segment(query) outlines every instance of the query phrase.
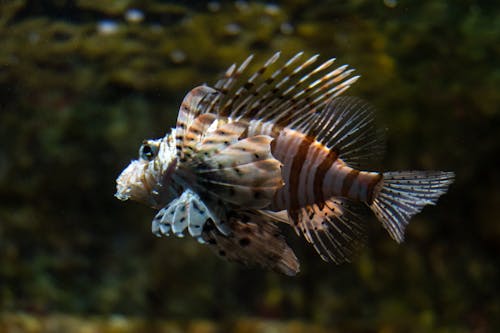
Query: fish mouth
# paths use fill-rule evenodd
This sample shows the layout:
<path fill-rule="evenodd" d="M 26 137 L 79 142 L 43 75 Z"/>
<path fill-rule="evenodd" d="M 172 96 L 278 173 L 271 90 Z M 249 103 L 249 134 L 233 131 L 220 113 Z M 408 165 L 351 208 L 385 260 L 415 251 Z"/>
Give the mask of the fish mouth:
<path fill-rule="evenodd" d="M 123 192 L 118 190 L 117 191 L 114 195 L 115 197 L 121 201 L 126 201 L 131 197 L 127 194 L 121 193 Z"/>
<path fill-rule="evenodd" d="M 156 201 L 154 198 L 156 179 L 152 173 L 148 161 L 140 160 L 134 160 L 126 167 L 118 177 L 116 181 L 116 192 L 114 196 L 121 201 L 133 200 L 139 202 L 152 206 L 156 206 Z"/>

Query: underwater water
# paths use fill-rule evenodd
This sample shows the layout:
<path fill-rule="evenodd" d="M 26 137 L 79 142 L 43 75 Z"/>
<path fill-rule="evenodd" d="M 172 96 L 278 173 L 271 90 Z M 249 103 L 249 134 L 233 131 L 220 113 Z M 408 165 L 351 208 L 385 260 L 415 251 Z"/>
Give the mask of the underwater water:
<path fill-rule="evenodd" d="M 0 0 L 0 243 L 0 332 L 431 332 L 500 332 L 500 183 L 498 157 L 500 153 L 500 6 L 491 1 L 351 1 L 223 2 L 141 1 L 57 0 Z M 157 238 L 150 233 L 154 211 L 138 204 L 123 203 L 114 198 L 116 176 L 135 157 L 143 139 L 162 137 L 174 124 L 182 98 L 192 88 L 204 83 L 213 84 L 230 64 L 243 61 L 251 52 L 261 61 L 280 49 L 288 57 L 302 50 L 311 55 L 319 52 L 323 59 L 336 56 L 338 64 L 351 64 L 362 77 L 346 94 L 361 97 L 375 107 L 380 128 L 386 129 L 387 150 L 378 170 L 451 170 L 457 176 L 447 195 L 412 219 L 403 244 L 394 242 L 373 216 L 366 217 L 370 240 L 353 263 L 338 266 L 321 260 L 310 245 L 291 232 L 287 235 L 301 262 L 301 272 L 295 278 L 223 261 L 193 239 Z"/>

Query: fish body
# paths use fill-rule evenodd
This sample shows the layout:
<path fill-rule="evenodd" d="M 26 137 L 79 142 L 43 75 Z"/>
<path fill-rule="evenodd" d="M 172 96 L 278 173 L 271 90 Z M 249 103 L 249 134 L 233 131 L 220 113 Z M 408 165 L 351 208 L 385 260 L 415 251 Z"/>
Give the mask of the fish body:
<path fill-rule="evenodd" d="M 412 216 L 421 211 L 425 205 L 433 204 L 446 192 L 454 177 L 452 172 L 430 171 L 376 172 L 362 169 L 364 164 L 380 155 L 383 148 L 382 136 L 375 126 L 372 108 L 359 99 L 340 96 L 358 79 L 346 65 L 331 69 L 334 58 L 314 67 L 318 55 L 301 62 L 302 52 L 276 67 L 279 56 L 277 52 L 255 72 L 248 72 L 251 56 L 239 66 L 232 65 L 214 87 L 200 86 L 190 91 L 181 103 L 176 127 L 162 139 L 144 141 L 139 152 L 139 159 L 132 162 L 117 179 L 117 197 L 121 200 L 133 199 L 159 210 L 152 223 L 152 232 L 158 236 L 173 234 L 182 237 L 186 231 L 200 242 L 208 244 L 221 256 L 249 265 L 258 265 L 294 276 L 299 270 L 299 263 L 276 223 L 281 222 L 289 224 L 310 243 L 324 260 L 338 263 L 349 261 L 363 242 L 366 235 L 361 206 L 368 206 L 392 237 L 399 242 L 403 241 L 405 228 Z"/>

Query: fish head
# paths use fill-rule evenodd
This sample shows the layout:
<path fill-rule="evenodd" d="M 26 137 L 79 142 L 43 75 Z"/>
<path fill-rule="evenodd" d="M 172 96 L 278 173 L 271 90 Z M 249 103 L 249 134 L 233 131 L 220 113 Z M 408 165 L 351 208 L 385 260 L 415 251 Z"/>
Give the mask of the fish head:
<path fill-rule="evenodd" d="M 169 187 L 172 183 L 171 178 L 177 166 L 177 159 L 173 133 L 168 135 L 161 139 L 151 140 L 144 140 L 139 149 L 139 158 L 133 161 L 121 172 L 116 181 L 116 192 L 115 197 L 122 201 L 131 200 L 139 202 L 155 208 L 159 208 L 169 200 Z"/>

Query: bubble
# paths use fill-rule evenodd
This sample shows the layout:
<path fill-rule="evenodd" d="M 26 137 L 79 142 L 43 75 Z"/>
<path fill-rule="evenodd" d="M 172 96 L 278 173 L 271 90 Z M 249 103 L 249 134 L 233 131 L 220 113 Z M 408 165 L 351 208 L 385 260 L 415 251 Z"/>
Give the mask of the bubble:
<path fill-rule="evenodd" d="M 288 22 L 285 22 L 280 25 L 280 30 L 282 34 L 289 35 L 293 33 L 294 32 L 294 28 L 292 24 Z"/>
<path fill-rule="evenodd" d="M 28 39 L 31 44 L 35 44 L 39 42 L 40 38 L 40 35 L 38 33 L 34 32 L 33 32 L 28 35 Z"/>
<path fill-rule="evenodd" d="M 270 3 L 268 4 L 266 4 L 264 9 L 266 14 L 273 16 L 278 15 L 280 11 L 280 7 L 276 4 Z"/>
<path fill-rule="evenodd" d="M 162 33 L 164 29 L 164 28 L 161 24 L 157 23 L 152 23 L 149 27 L 151 32 L 156 33 Z"/>
<path fill-rule="evenodd" d="M 385 5 L 386 6 L 390 8 L 395 8 L 397 5 L 397 0 L 383 0 L 383 1 Z"/>
<path fill-rule="evenodd" d="M 137 9 L 130 9 L 125 12 L 125 20 L 130 23 L 139 23 L 143 21 L 145 16 L 144 17 L 144 13 L 141 10 Z"/>
<path fill-rule="evenodd" d="M 97 29 L 98 33 L 105 35 L 109 35 L 113 34 L 117 32 L 119 27 L 118 23 L 112 20 L 103 20 L 97 23 Z"/>
<path fill-rule="evenodd" d="M 207 4 L 207 8 L 212 12 L 216 12 L 220 10 L 221 6 L 220 2 L 212 1 Z"/>
<path fill-rule="evenodd" d="M 174 49 L 176 50 L 171 51 L 169 55 L 172 62 L 176 64 L 180 64 L 184 62 L 186 60 L 187 56 L 185 52 L 179 49 Z"/>
<path fill-rule="evenodd" d="M 230 35 L 238 35 L 241 31 L 242 30 L 240 26 L 241 25 L 239 25 L 235 23 L 230 23 L 225 26 L 225 31 Z"/>
<path fill-rule="evenodd" d="M 242 12 L 248 11 L 250 7 L 247 1 L 239 0 L 238 0 L 234 3 L 237 9 Z"/>

